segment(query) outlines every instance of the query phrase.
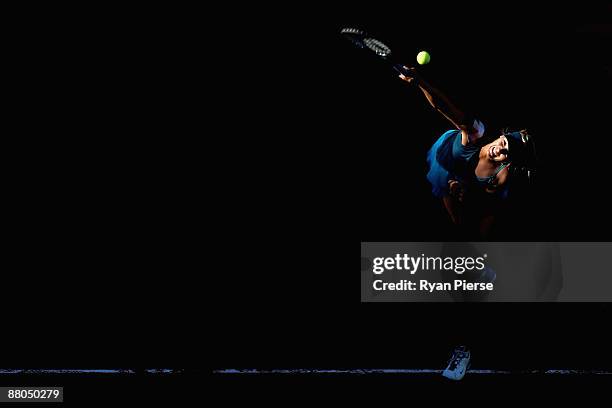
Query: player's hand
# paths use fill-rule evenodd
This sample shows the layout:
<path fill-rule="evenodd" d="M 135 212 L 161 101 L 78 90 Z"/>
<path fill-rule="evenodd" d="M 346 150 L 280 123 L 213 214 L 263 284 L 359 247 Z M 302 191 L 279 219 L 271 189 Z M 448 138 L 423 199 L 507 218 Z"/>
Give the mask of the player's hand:
<path fill-rule="evenodd" d="M 409 83 L 416 83 L 418 80 L 418 75 L 415 68 L 414 67 L 402 66 L 405 70 L 410 72 L 410 75 L 406 75 L 402 74 L 399 75 L 399 78 Z"/>
<path fill-rule="evenodd" d="M 450 196 L 460 202 L 463 202 L 464 198 L 464 190 L 463 186 L 459 181 L 455 180 L 450 180 L 448 181 L 449 187 L 449 192 Z"/>

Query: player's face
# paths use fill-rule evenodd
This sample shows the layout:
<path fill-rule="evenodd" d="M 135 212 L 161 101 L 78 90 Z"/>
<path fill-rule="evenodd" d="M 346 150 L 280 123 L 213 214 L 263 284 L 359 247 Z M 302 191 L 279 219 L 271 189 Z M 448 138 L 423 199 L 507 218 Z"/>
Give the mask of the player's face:
<path fill-rule="evenodd" d="M 487 158 L 492 161 L 498 162 L 502 162 L 508 160 L 508 142 L 505 136 L 500 136 L 499 138 L 483 147 Z"/>

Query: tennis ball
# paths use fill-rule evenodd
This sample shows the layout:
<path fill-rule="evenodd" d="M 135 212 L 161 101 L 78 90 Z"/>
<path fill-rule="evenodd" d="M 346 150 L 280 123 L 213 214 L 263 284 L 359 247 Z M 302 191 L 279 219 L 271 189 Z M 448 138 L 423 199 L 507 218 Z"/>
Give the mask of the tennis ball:
<path fill-rule="evenodd" d="M 425 51 L 422 51 L 418 53 L 417 57 L 417 61 L 421 66 L 430 62 L 430 55 L 429 53 Z"/>

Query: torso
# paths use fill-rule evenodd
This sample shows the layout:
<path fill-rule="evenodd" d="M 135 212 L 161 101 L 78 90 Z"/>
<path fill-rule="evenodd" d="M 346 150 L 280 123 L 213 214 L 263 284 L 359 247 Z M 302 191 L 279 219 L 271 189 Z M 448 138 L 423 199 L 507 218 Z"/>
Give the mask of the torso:
<path fill-rule="evenodd" d="M 493 182 L 489 184 L 486 188 L 487 191 L 492 192 L 496 191 L 498 188 L 498 186 L 504 185 L 508 178 L 510 164 L 498 172 Z M 493 167 L 488 163 L 484 166 L 480 161 L 475 170 L 475 176 L 481 178 L 485 178 L 492 175 L 502 164 L 500 163 L 495 163 Z"/>

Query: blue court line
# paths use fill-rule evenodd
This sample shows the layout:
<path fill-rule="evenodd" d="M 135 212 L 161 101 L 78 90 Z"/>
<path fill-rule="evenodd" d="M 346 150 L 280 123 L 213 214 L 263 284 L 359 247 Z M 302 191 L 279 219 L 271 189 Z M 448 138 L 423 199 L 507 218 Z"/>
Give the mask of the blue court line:
<path fill-rule="evenodd" d="M 213 370 L 213 373 L 220 374 L 348 374 L 355 375 L 378 374 L 440 374 L 444 371 L 441 369 L 267 369 L 222 369 L 220 370 Z M 611 371 L 589 370 L 559 369 L 533 370 L 524 370 L 520 371 L 504 370 L 478 369 L 469 369 L 466 374 L 500 375 L 501 374 L 534 374 L 557 375 L 612 375 Z"/>
<path fill-rule="evenodd" d="M 136 374 L 138 370 L 130 369 L 0 369 L 0 375 L 11 374 Z M 151 374 L 171 374 L 176 372 L 176 369 L 142 369 L 143 372 Z"/>

